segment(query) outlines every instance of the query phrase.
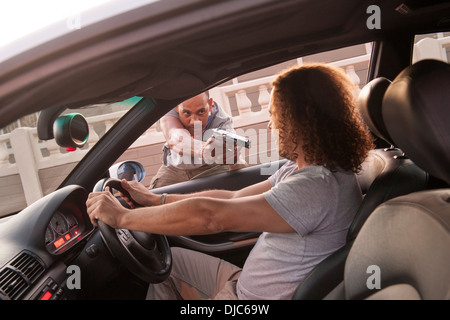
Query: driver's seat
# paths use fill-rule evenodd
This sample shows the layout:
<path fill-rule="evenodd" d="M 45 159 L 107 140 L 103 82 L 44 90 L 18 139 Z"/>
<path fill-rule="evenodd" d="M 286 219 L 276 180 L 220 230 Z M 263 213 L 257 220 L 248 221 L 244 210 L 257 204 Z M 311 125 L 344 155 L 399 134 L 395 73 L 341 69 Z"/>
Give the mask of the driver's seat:
<path fill-rule="evenodd" d="M 347 234 L 347 244 L 326 258 L 314 268 L 297 288 L 292 298 L 296 300 L 317 300 L 323 298 L 343 280 L 345 261 L 355 239 L 365 221 L 378 205 L 392 198 L 427 188 L 428 174 L 418 167 L 410 160 L 406 158 L 401 150 L 391 147 L 392 148 L 372 150 L 363 165 L 363 169 L 357 177 L 362 191 L 365 196 L 356 214 Z M 361 91 L 358 101 L 358 106 L 362 117 L 371 132 L 392 146 L 392 140 L 386 130 L 381 115 L 381 107 L 384 94 L 391 82 L 385 78 L 377 78 L 368 83 Z"/>

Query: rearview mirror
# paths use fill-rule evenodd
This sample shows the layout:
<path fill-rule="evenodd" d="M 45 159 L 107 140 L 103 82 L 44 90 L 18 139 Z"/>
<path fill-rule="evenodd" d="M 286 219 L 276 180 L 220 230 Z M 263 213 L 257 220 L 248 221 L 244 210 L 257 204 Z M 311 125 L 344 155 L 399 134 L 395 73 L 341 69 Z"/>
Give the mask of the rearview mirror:
<path fill-rule="evenodd" d="M 116 178 L 121 180 L 124 179 L 128 181 L 134 180 L 142 182 L 145 177 L 145 170 L 142 164 L 136 161 L 124 161 L 114 165 L 109 169 L 109 173 L 111 178 Z"/>
<path fill-rule="evenodd" d="M 88 124 L 85 118 L 81 114 L 77 113 L 73 113 L 65 115 L 59 117 L 54 121 L 53 130 L 54 136 L 56 141 L 59 146 L 64 147 L 70 149 L 79 148 L 83 147 L 86 143 L 88 139 L 89 135 L 89 129 Z"/>

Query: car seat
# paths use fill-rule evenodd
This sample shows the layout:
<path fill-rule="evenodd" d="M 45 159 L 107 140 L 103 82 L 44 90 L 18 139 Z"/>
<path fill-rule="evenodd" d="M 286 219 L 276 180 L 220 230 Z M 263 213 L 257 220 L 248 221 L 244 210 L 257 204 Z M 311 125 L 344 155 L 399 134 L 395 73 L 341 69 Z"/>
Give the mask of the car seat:
<path fill-rule="evenodd" d="M 416 191 L 423 190 L 427 187 L 428 177 L 427 173 L 414 164 L 411 160 L 405 157 L 403 151 L 393 147 L 385 149 L 380 148 L 371 151 L 362 166 L 362 170 L 357 176 L 364 198 L 356 214 L 347 234 L 347 244 L 326 258 L 313 269 L 297 288 L 293 295 L 292 299 L 299 300 L 305 300 L 322 299 L 343 280 L 345 261 L 355 239 L 365 221 L 377 206 L 389 199 Z M 382 99 L 387 88 L 391 83 L 387 78 L 377 78 L 368 83 L 361 91 L 358 100 L 358 106 L 361 116 L 371 132 L 392 146 L 393 142 L 386 129 L 381 116 Z"/>
<path fill-rule="evenodd" d="M 450 165 L 450 129 L 448 125 L 450 117 L 450 66 L 444 62 L 431 60 L 423 60 L 409 67 L 399 74 L 388 88 L 383 98 L 382 111 L 384 122 L 392 140 L 418 165 L 427 172 L 446 183 L 446 188 L 416 192 L 384 202 L 369 217 L 357 236 L 346 260 L 343 281 L 327 295 L 327 299 L 450 299 Z"/>

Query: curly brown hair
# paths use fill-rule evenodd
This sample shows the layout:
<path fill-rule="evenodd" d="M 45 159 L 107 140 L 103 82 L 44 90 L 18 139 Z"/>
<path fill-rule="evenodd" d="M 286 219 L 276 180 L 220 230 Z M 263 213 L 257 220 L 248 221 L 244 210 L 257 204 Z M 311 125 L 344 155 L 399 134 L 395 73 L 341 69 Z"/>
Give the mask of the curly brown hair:
<path fill-rule="evenodd" d="M 332 171 L 340 169 L 358 172 L 369 151 L 374 148 L 373 139 L 360 117 L 356 106 L 355 87 L 351 81 L 341 69 L 325 64 L 310 64 L 284 70 L 273 82 L 272 107 L 273 120 L 278 124 L 280 143 L 280 155 L 291 160 L 296 160 L 299 155 L 296 151 L 299 144 L 302 148 L 304 159 L 308 164 L 322 165 Z"/>

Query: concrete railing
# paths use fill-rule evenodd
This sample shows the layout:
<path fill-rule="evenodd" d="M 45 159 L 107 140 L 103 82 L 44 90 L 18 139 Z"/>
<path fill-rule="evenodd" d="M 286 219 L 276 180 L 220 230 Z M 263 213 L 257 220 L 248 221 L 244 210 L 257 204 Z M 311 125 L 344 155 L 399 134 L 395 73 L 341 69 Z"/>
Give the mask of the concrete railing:
<path fill-rule="evenodd" d="M 434 59 L 443 61 L 447 63 L 449 62 L 446 50 L 447 47 L 450 47 L 450 37 L 444 37 L 442 33 L 438 33 L 436 38 L 432 38 L 428 37 L 421 40 L 416 43 L 414 47 L 413 56 L 413 63 L 421 60 L 428 59 Z"/>
<path fill-rule="evenodd" d="M 270 100 L 270 96 L 271 82 L 275 79 L 275 75 L 253 80 L 214 88 L 210 91 L 210 95 L 218 104 L 222 106 L 227 113 L 232 114 L 231 98 L 235 99 L 239 115 L 233 117 L 234 125 L 238 127 L 248 125 L 254 122 L 259 122 L 259 120 L 267 121 L 268 117 L 267 111 Z M 370 55 L 364 55 L 353 58 L 339 61 L 331 64 L 342 68 L 359 89 L 361 81 L 355 70 L 355 67 L 362 64 L 368 66 L 370 59 Z M 248 96 L 249 91 L 258 91 L 257 100 L 260 111 L 252 111 L 254 106 Z M 252 113 L 251 117 L 247 116 Z"/>

